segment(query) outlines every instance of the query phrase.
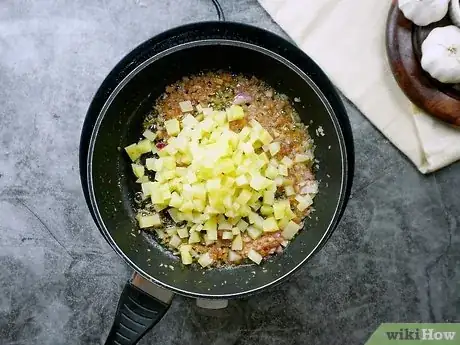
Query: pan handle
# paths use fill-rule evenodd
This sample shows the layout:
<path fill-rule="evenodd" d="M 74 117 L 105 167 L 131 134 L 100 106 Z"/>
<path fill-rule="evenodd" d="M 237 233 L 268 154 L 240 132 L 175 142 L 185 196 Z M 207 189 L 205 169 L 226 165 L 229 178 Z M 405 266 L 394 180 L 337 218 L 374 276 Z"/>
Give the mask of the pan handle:
<path fill-rule="evenodd" d="M 173 295 L 171 292 L 155 286 L 135 273 L 133 280 L 126 283 L 120 298 L 113 324 L 107 339 L 104 345 L 135 345 L 153 326 L 159 322 L 169 308 Z"/>

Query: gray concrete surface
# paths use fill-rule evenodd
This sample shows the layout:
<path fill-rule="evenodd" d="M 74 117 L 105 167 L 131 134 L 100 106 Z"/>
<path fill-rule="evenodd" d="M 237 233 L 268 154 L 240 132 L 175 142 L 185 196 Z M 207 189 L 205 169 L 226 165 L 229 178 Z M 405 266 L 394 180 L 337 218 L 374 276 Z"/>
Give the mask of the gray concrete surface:
<path fill-rule="evenodd" d="M 80 129 L 89 103 L 100 82 L 121 57 L 147 38 L 173 26 L 194 21 L 215 19 L 215 11 L 210 0 L 58 0 L 0 0 L 0 345 L 101 344 L 108 332 L 122 285 L 131 272 L 103 240 L 91 219 L 81 192 L 78 169 L 78 149 Z M 362 344 L 380 323 L 400 321 L 460 321 L 460 255 L 459 206 L 460 163 L 428 176 L 422 176 L 353 106 L 348 105 L 354 131 L 357 157 L 356 178 L 352 197 L 342 223 L 322 252 L 287 283 L 271 291 L 249 298 L 231 302 L 228 309 L 216 313 L 196 308 L 193 300 L 177 297 L 166 316 L 140 344 L 215 344 Z M 254 24 L 282 34 L 280 30 L 254 0 L 221 0 L 228 19 Z"/>

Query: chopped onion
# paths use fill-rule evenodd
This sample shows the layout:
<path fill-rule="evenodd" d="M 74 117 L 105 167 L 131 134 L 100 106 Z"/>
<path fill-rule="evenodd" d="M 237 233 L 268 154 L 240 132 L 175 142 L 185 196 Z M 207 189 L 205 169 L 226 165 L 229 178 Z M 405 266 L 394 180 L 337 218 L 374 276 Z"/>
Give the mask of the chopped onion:
<path fill-rule="evenodd" d="M 234 99 L 233 104 L 238 105 L 243 104 L 247 104 L 252 103 L 253 99 L 249 94 L 243 92 L 237 94 Z"/>
<path fill-rule="evenodd" d="M 228 258 L 230 262 L 236 262 L 241 260 L 243 258 L 235 252 L 231 250 L 230 250 L 228 254 Z"/>
<path fill-rule="evenodd" d="M 318 185 L 316 181 L 311 181 L 305 186 L 301 189 L 301 194 L 317 194 L 318 192 Z"/>
<path fill-rule="evenodd" d="M 248 258 L 252 261 L 256 263 L 256 264 L 260 264 L 263 258 L 260 254 L 253 249 L 251 249 L 248 254 Z"/>
<path fill-rule="evenodd" d="M 198 262 L 202 267 L 206 267 L 212 264 L 213 260 L 210 255 L 209 253 L 204 253 L 206 254 L 201 255 L 199 259 L 198 258 Z"/>

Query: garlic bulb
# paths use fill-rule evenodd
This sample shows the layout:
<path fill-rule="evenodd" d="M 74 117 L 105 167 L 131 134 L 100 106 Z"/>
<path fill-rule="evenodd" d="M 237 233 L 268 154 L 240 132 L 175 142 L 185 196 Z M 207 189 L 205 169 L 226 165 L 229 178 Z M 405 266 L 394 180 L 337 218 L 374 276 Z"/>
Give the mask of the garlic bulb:
<path fill-rule="evenodd" d="M 449 10 L 449 14 L 451 19 L 453 23 L 459 27 L 460 27 L 460 0 L 451 0 L 451 2 Z"/>
<path fill-rule="evenodd" d="M 452 25 L 450 26 L 435 28 L 428 36 L 422 45 L 422 57 L 421 62 L 422 68 L 434 78 L 444 83 L 460 83 L 460 29 Z"/>
<path fill-rule="evenodd" d="M 421 26 L 425 26 L 438 21 L 445 17 L 448 11 L 449 7 L 449 0 L 399 0 L 398 4 L 401 11 L 402 11 L 406 18 L 410 20 L 417 25 Z"/>

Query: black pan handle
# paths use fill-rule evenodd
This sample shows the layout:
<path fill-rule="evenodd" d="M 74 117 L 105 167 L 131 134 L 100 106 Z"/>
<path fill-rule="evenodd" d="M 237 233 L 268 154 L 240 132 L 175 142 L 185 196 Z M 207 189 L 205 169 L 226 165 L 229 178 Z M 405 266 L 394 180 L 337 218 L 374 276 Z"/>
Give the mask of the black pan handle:
<path fill-rule="evenodd" d="M 159 322 L 169 308 L 172 297 L 172 293 L 166 292 L 166 298 L 157 298 L 146 292 L 135 284 L 139 280 L 139 276 L 127 282 L 124 288 L 119 301 L 114 321 L 107 339 L 104 345 L 135 345 L 153 326 Z"/>

